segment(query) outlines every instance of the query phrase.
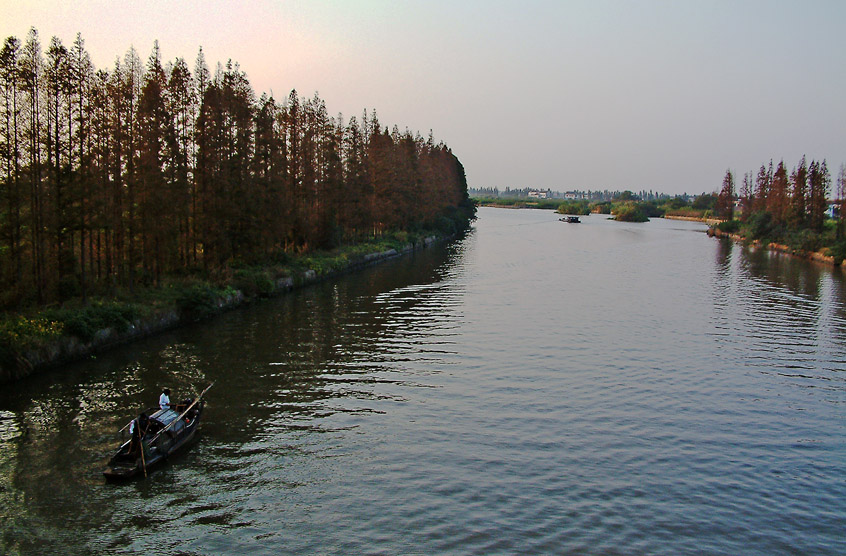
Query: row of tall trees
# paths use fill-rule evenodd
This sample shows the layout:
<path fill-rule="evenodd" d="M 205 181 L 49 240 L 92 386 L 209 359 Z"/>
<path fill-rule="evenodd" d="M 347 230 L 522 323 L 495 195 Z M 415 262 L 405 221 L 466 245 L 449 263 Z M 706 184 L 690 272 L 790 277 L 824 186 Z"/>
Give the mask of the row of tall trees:
<path fill-rule="evenodd" d="M 243 70 L 231 62 L 211 73 L 201 48 L 192 72 L 182 57 L 163 65 L 157 42 L 145 64 L 133 48 L 108 71 L 94 68 L 79 34 L 70 49 L 54 36 L 44 52 L 38 32 L 32 28 L 24 42 L 9 36 L 0 52 L 0 292 L 0 307 L 28 300 L 44 302 L 87 293 L 94 287 L 133 286 L 141 281 L 154 283 L 167 274 L 224 268 L 236 261 L 251 263 L 269 261 L 285 252 L 301 252 L 433 223 L 447 213 L 468 205 L 464 168 L 446 145 L 410 132 L 383 128 L 374 112 L 345 122 L 341 116 L 331 117 L 320 97 L 302 98 L 294 91 L 280 102 L 266 93 L 257 98 Z"/>
<path fill-rule="evenodd" d="M 808 164 L 804 155 L 790 173 L 782 160 L 774 167 L 772 160 L 768 165 L 762 164 L 757 173 L 749 172 L 745 174 L 739 191 L 740 219 L 745 221 L 755 214 L 767 213 L 774 226 L 798 229 L 806 228 L 816 232 L 822 231 L 831 192 L 832 180 L 825 160 L 820 162 L 813 160 Z M 734 216 L 735 184 L 732 172 L 727 170 L 714 210 L 718 216 L 730 219 Z M 834 196 L 842 206 L 846 202 L 846 169 L 842 168 Z M 846 214 L 845 205 L 840 210 L 841 217 Z"/>

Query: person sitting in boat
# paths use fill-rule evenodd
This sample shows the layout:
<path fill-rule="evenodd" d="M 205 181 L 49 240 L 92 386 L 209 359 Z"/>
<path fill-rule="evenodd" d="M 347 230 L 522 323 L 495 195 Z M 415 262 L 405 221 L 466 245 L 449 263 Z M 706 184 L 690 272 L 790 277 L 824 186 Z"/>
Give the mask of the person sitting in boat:
<path fill-rule="evenodd" d="M 159 399 L 159 407 L 163 410 L 170 409 L 170 399 L 169 397 L 170 393 L 169 389 L 165 388 L 162 392 Z"/>
<path fill-rule="evenodd" d="M 196 407 L 191 407 L 194 402 L 194 398 L 187 398 L 180 404 L 176 404 L 176 410 L 180 412 L 184 411 L 184 418 L 186 423 L 190 423 L 191 419 L 193 419 L 197 412 Z M 192 409 L 187 409 L 190 407 Z"/>

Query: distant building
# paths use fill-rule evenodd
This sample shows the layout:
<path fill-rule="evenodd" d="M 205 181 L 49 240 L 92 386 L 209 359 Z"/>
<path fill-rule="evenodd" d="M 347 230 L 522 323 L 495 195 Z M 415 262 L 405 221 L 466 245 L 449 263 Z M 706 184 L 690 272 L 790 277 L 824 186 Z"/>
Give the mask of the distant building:
<path fill-rule="evenodd" d="M 531 190 L 528 192 L 528 196 L 531 198 L 543 199 L 547 199 L 548 195 L 547 191 Z"/>

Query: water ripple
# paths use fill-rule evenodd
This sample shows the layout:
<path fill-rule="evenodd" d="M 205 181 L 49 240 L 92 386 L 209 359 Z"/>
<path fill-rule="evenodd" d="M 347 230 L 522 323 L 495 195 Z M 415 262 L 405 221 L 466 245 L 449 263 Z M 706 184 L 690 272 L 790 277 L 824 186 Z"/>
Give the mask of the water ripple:
<path fill-rule="evenodd" d="M 47 389 L 37 384 L 0 400 L 0 511 L 6 518 L 0 543 L 23 553 L 436 554 L 846 554 L 846 419 L 846 287 L 842 276 L 830 270 L 707 238 L 699 224 L 657 221 L 645 225 L 617 223 L 592 214 L 578 227 L 561 225 L 550 212 L 484 210 L 475 231 L 456 244 L 436 248 L 221 317 L 214 322 L 149 341 L 129 355 L 117 351 L 80 367 L 81 380 Z M 154 395 L 161 381 L 173 381 L 176 367 L 185 365 L 192 380 L 217 380 L 198 443 L 143 482 L 115 487 L 94 479 L 110 447 L 116 409 Z"/>

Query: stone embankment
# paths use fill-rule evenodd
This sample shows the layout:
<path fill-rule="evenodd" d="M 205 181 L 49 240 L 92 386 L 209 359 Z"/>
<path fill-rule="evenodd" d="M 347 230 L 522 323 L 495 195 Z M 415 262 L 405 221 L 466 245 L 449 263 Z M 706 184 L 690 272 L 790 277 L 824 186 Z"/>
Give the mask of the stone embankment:
<path fill-rule="evenodd" d="M 73 336 L 64 336 L 46 345 L 14 355 L 14 361 L 0 361 L 0 383 L 22 378 L 41 370 L 80 360 L 102 351 L 194 321 L 191 316 L 182 314 L 175 308 L 158 311 L 143 319 L 136 319 L 126 330 L 120 331 L 110 328 L 97 331 L 89 342 L 84 342 Z M 410 243 L 399 250 L 394 249 L 366 254 L 358 260 L 353 260 L 344 268 L 319 274 L 311 269 L 294 276 L 281 278 L 275 282 L 274 295 L 282 294 L 296 288 L 307 286 L 317 282 L 423 249 L 444 238 L 429 236 L 414 244 Z M 239 291 L 215 300 L 219 313 L 242 305 L 252 300 Z"/>
<path fill-rule="evenodd" d="M 739 243 L 747 243 L 754 247 L 764 248 L 773 251 L 783 253 L 802 258 L 836 266 L 834 257 L 826 254 L 825 252 L 810 252 L 791 248 L 790 246 L 776 243 L 769 243 L 765 244 L 758 240 L 749 242 L 742 236 L 738 234 L 724 232 L 712 227 L 708 229 L 707 234 L 712 237 L 727 238 Z M 846 267 L 846 259 L 838 266 Z"/>

